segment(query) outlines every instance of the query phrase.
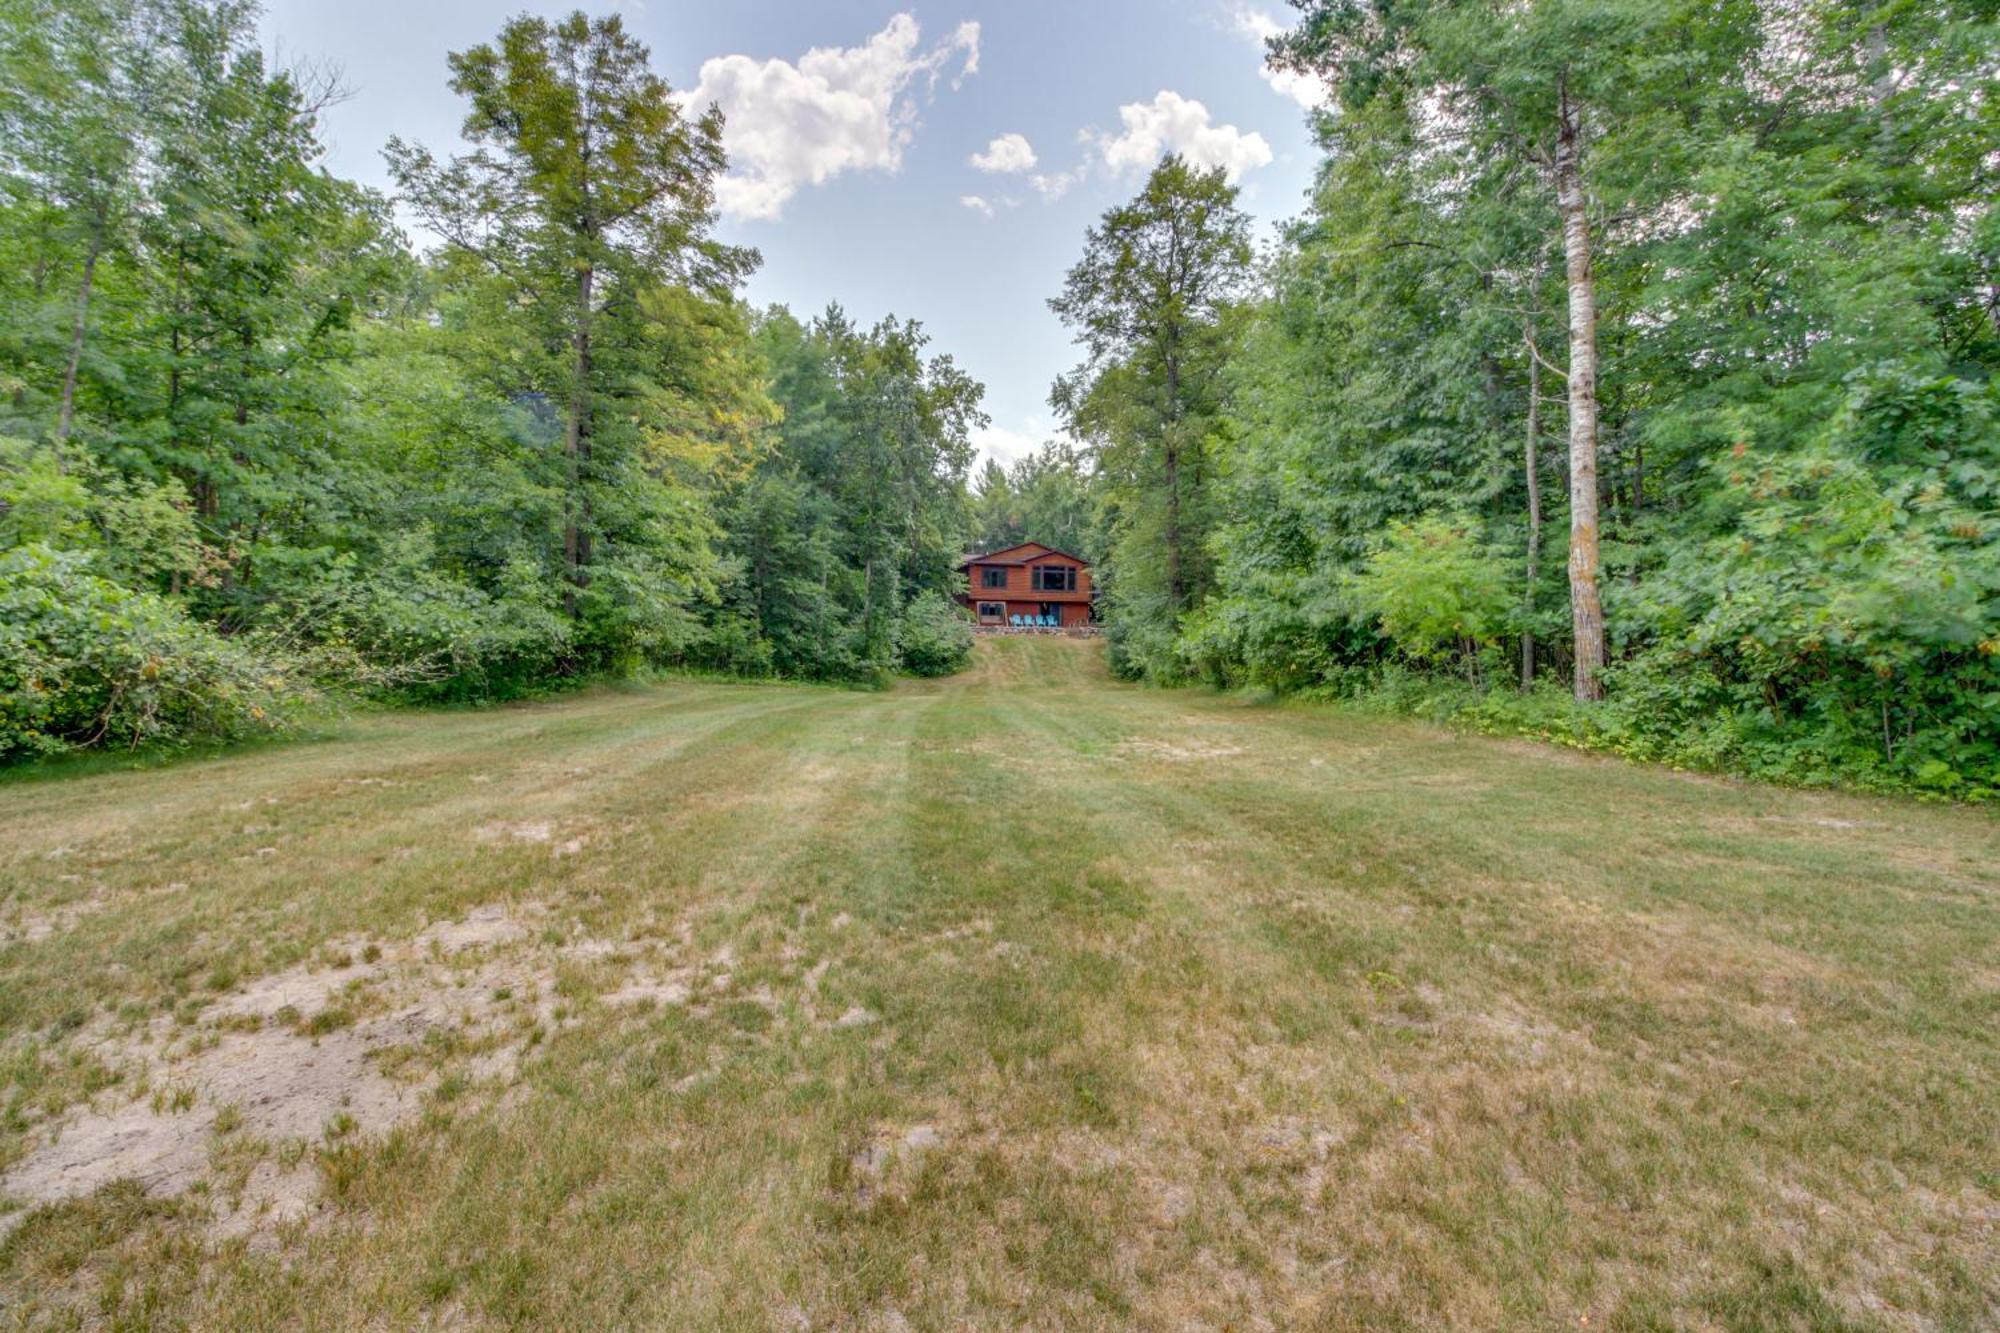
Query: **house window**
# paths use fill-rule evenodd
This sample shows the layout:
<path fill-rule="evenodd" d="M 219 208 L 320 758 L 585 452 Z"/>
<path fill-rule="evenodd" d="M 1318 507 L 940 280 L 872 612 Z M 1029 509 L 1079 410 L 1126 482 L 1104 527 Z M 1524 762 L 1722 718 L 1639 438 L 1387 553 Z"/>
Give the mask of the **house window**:
<path fill-rule="evenodd" d="M 988 619 L 999 620 L 1004 619 L 1007 613 L 1005 603 L 1001 602 L 979 602 L 978 607 L 978 614 L 981 619 Z"/>
<path fill-rule="evenodd" d="M 1033 591 L 1074 591 L 1076 587 L 1076 571 L 1073 567 L 1053 566 L 1038 566 L 1031 571 Z"/>
<path fill-rule="evenodd" d="M 981 567 L 981 587 L 991 589 L 1005 589 L 1007 582 L 1007 572 L 1005 568 L 995 567 Z"/>

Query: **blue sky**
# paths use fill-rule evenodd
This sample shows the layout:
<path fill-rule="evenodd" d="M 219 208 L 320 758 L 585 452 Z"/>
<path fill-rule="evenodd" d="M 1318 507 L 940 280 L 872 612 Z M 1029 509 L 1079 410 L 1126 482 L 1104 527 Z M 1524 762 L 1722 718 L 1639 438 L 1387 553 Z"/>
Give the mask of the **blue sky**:
<path fill-rule="evenodd" d="M 1076 360 L 1065 331 L 1045 306 L 1080 249 L 1084 230 L 1107 207 L 1132 193 L 1156 157 L 1171 149 L 1233 172 L 1262 233 L 1301 210 L 1315 158 L 1304 115 L 1315 89 L 1263 70 L 1257 35 L 1287 20 L 1282 0 L 851 0 L 626 0 L 585 7 L 617 10 L 652 51 L 654 66 L 677 90 L 722 103 L 730 121 L 731 176 L 722 189 L 724 238 L 760 248 L 765 262 L 747 290 L 755 303 L 783 302 L 805 316 L 836 300 L 862 322 L 891 313 L 920 320 L 939 349 L 984 383 L 994 427 L 981 438 L 982 452 L 1008 462 L 1055 432 L 1045 401 L 1051 380 Z M 446 86 L 445 54 L 491 38 L 521 8 L 557 15 L 575 5 L 485 0 L 266 0 L 265 45 L 284 60 L 333 65 L 351 94 L 325 114 L 330 170 L 388 189 L 380 148 L 395 133 L 443 152 L 457 148 L 462 105 Z"/>

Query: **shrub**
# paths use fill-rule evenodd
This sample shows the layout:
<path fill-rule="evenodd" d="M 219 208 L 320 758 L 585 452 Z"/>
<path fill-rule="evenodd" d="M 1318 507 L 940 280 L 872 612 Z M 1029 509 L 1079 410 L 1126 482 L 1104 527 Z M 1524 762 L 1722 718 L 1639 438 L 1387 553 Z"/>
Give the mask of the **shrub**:
<path fill-rule="evenodd" d="M 898 658 L 901 669 L 911 675 L 930 677 L 949 675 L 963 669 L 973 649 L 973 633 L 970 619 L 962 609 L 939 592 L 925 592 L 912 600 L 904 609 L 897 627 Z"/>
<path fill-rule="evenodd" d="M 157 594 L 130 591 L 97 574 L 93 556 L 33 542 L 0 552 L 0 762 L 96 744 L 181 744 L 283 730 L 315 693 L 289 666 L 246 643 L 224 639 Z"/>
<path fill-rule="evenodd" d="M 265 583 L 276 592 L 262 619 L 270 635 L 289 644 L 287 652 L 327 687 L 426 701 L 504 698 L 528 693 L 556 672 L 554 664 L 572 647 L 572 628 L 538 569 L 519 559 L 489 574 L 490 591 L 437 568 L 429 532 L 418 530 L 387 541 L 365 560 L 351 553 L 299 560 L 295 569 L 265 572 Z"/>
<path fill-rule="evenodd" d="M 1469 658 L 1495 638 L 1504 623 L 1508 593 L 1502 570 L 1481 547 L 1472 521 L 1433 516 L 1411 522 L 1391 521 L 1387 534 L 1349 584 L 1360 610 L 1379 618 L 1383 631 L 1404 654 L 1422 663 L 1458 656 Z"/>

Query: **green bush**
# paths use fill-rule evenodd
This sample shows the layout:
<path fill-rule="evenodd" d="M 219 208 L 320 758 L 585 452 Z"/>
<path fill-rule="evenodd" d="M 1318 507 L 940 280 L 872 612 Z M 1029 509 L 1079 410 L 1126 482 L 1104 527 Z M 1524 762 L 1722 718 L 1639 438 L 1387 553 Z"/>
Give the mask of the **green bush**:
<path fill-rule="evenodd" d="M 1478 542 L 1476 525 L 1471 519 L 1430 516 L 1411 522 L 1394 521 L 1349 585 L 1359 610 L 1378 619 L 1384 632 L 1402 652 L 1418 662 L 1438 662 L 1455 658 L 1471 660 L 1482 646 L 1495 640 L 1508 612 L 1508 592 L 1503 572 Z"/>
<path fill-rule="evenodd" d="M 970 657 L 974 639 L 971 623 L 965 611 L 943 595 L 935 592 L 926 592 L 913 599 L 904 609 L 897 628 L 898 661 L 901 669 L 911 675 L 929 677 L 950 675 L 962 669 Z"/>
<path fill-rule="evenodd" d="M 348 552 L 328 559 L 316 552 L 294 555 L 291 567 L 264 572 L 274 597 L 262 616 L 269 633 L 293 641 L 293 654 L 324 686 L 422 702 L 498 699 L 530 694 L 557 673 L 555 665 L 572 647 L 573 627 L 536 567 L 519 559 L 488 573 L 489 590 L 438 568 L 430 533 L 418 530 L 387 541 L 365 559 Z"/>
<path fill-rule="evenodd" d="M 183 744 L 285 730 L 316 694 L 289 666 L 245 643 L 224 639 L 160 596 L 125 589 L 96 573 L 93 555 L 32 543 L 0 551 L 0 762 L 93 745 Z"/>

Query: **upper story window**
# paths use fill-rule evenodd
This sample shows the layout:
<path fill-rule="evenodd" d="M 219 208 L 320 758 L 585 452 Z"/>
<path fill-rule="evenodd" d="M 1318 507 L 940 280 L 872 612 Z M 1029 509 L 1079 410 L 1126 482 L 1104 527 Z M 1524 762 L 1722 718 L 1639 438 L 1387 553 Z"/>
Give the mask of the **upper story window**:
<path fill-rule="evenodd" d="M 996 589 L 1005 588 L 1007 583 L 1007 570 L 1003 567 L 981 567 L 981 586 L 990 589 Z"/>
<path fill-rule="evenodd" d="M 1031 571 L 1032 589 L 1039 591 L 1074 591 L 1076 587 L 1076 568 L 1064 566 L 1036 566 Z"/>

